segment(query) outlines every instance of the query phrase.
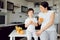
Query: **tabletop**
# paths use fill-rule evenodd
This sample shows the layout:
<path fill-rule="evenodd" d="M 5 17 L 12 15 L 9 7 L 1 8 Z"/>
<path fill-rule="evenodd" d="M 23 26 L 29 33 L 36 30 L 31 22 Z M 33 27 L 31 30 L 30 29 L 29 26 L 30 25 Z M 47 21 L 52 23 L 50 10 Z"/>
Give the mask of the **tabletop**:
<path fill-rule="evenodd" d="M 25 33 L 24 34 L 20 34 L 15 31 L 17 30 L 13 30 L 10 34 L 9 37 L 26 37 L 26 30 L 24 30 Z"/>

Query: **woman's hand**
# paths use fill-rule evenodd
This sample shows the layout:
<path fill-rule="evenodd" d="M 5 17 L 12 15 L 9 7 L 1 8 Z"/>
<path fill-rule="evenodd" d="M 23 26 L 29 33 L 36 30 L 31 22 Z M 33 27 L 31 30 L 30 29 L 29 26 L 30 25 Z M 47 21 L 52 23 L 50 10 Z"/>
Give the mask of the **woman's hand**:
<path fill-rule="evenodd" d="M 37 36 L 40 36 L 42 32 L 42 30 L 40 30 L 36 32 Z"/>

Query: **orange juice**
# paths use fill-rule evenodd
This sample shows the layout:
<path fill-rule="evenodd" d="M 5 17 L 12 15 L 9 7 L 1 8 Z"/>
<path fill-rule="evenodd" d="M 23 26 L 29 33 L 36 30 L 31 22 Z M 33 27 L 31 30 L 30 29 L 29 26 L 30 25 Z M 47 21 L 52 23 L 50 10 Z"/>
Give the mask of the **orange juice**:
<path fill-rule="evenodd" d="M 24 31 L 22 30 L 21 29 L 20 34 L 24 34 Z"/>
<path fill-rule="evenodd" d="M 20 32 L 22 30 L 21 26 L 20 28 L 19 26 Z"/>
<path fill-rule="evenodd" d="M 19 34 L 20 30 L 18 26 L 15 26 L 17 34 L 18 32 Z"/>
<path fill-rule="evenodd" d="M 39 22 L 42 23 L 44 19 L 43 18 L 39 18 Z"/>
<path fill-rule="evenodd" d="M 21 27 L 17 26 L 15 26 L 16 32 L 20 34 L 24 34 L 24 32 Z"/>

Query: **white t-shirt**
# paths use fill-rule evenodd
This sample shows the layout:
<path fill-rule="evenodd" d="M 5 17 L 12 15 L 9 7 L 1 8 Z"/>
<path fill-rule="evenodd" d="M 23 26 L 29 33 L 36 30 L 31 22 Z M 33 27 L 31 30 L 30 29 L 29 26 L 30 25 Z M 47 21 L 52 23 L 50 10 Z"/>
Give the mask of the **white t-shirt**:
<path fill-rule="evenodd" d="M 25 20 L 25 24 L 26 24 L 30 23 L 28 22 L 32 20 L 33 22 L 37 23 L 37 19 L 35 18 L 28 18 Z M 35 31 L 35 25 L 32 25 L 32 24 L 28 26 L 27 29 L 28 31 L 33 32 Z"/>
<path fill-rule="evenodd" d="M 43 23 L 42 21 L 41 29 L 50 21 L 50 17 L 53 12 L 54 14 L 54 11 L 50 10 L 46 13 L 43 13 L 41 12 L 38 14 L 39 18 L 43 18 Z M 47 30 L 52 31 L 56 31 L 56 28 L 54 24 L 52 26 L 47 29 Z"/>

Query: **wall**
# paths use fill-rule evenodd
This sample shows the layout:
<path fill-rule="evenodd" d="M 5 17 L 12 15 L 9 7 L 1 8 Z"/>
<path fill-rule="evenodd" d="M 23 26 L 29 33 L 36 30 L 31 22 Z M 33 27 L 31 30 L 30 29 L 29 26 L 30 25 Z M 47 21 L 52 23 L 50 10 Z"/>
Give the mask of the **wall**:
<path fill-rule="evenodd" d="M 10 15 L 10 22 L 24 22 L 24 21 L 27 17 L 25 13 L 18 13 Z M 21 16 L 21 17 L 20 18 L 20 16 Z"/>
<path fill-rule="evenodd" d="M 9 13 L 9 17 L 10 19 L 9 19 L 9 24 L 10 22 L 24 22 L 25 19 L 26 18 L 26 13 L 21 13 L 21 5 L 27 6 L 28 8 L 33 8 L 35 12 L 35 14 L 34 15 L 37 16 L 37 14 L 40 12 L 39 7 L 34 7 L 34 3 L 33 2 L 26 2 L 25 0 L 19 0 L 17 1 L 17 0 L 7 0 L 13 2 L 15 5 L 20 6 L 20 8 L 16 8 L 14 10 L 16 12 L 15 14 L 12 14 L 12 12 L 8 12 Z M 49 6 L 53 6 L 53 3 L 55 1 L 49 0 L 47 1 L 49 3 Z M 60 2 L 58 1 L 58 7 L 60 7 L 59 3 L 60 4 Z M 22 15 L 23 16 L 23 18 L 20 18 L 19 16 Z M 60 11 L 60 8 L 57 9 Z M 16 19 L 16 18 L 18 18 Z M 56 1 L 55 2 L 56 2 Z M 59 13 L 59 12 L 58 12 Z M 22 20 L 21 20 L 22 19 Z"/>
<path fill-rule="evenodd" d="M 15 22 L 24 22 L 24 21 L 27 17 L 26 18 L 26 13 L 21 13 L 21 8 L 22 5 L 25 6 L 27 5 L 27 2 L 24 0 L 17 0 L 19 1 L 15 0 L 7 0 L 14 3 L 14 5 L 21 7 L 20 8 L 14 7 L 15 14 L 14 12 L 14 14 L 10 11 L 8 11 L 8 23 Z M 22 15 L 21 19 L 20 16 L 20 15 Z"/>
<path fill-rule="evenodd" d="M 34 7 L 34 3 L 32 2 L 27 2 L 27 7 L 29 8 L 33 8 L 34 10 L 34 17 L 36 17 L 40 11 L 39 7 Z"/>
<path fill-rule="evenodd" d="M 27 6 L 29 8 L 33 8 L 35 12 L 34 16 L 35 15 L 36 16 L 38 12 L 39 14 L 39 7 L 34 7 L 34 3 L 33 2 L 29 2 L 22 0 L 17 0 L 19 1 L 15 0 L 7 0 L 11 2 L 12 2 L 16 5 L 20 6 L 20 8 L 16 8 L 13 10 L 17 13 L 13 14 L 11 13 L 13 12 L 8 12 L 9 14 L 8 21 L 9 19 L 8 23 L 15 22 L 25 22 L 23 21 L 27 18 L 26 15 L 28 14 L 24 13 L 21 13 L 21 5 Z M 18 16 L 22 15 L 24 17 L 21 18 Z"/>
<path fill-rule="evenodd" d="M 14 3 L 15 6 L 19 6 L 21 8 L 22 5 L 26 6 L 26 1 L 24 0 L 17 0 L 19 1 L 15 0 L 6 0 L 11 2 Z M 15 7 L 14 11 L 16 11 L 18 8 Z M 20 11 L 21 11 L 21 10 L 20 9 Z"/>
<path fill-rule="evenodd" d="M 58 7 L 59 11 L 59 24 L 60 22 L 60 0 L 58 2 L 59 9 Z"/>

